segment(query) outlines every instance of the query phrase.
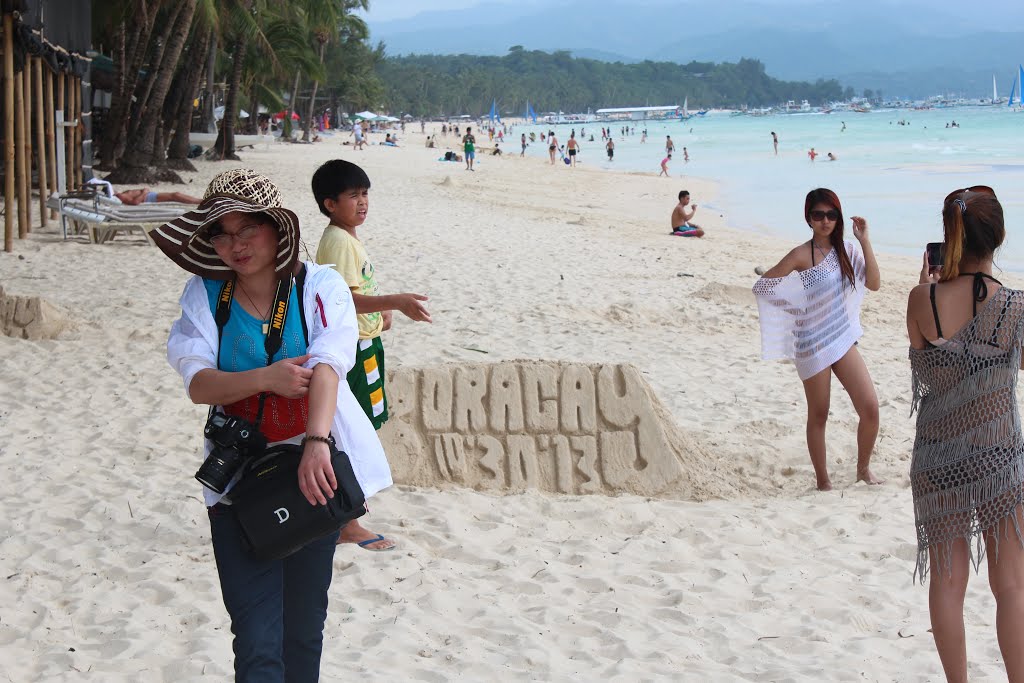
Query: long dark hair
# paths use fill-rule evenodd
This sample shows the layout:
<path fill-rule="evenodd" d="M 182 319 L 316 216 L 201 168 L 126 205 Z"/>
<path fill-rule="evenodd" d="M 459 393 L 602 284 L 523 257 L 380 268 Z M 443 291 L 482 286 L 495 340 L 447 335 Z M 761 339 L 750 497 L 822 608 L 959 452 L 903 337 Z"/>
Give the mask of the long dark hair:
<path fill-rule="evenodd" d="M 806 222 L 811 226 L 810 213 L 814 206 L 823 203 L 828 205 L 837 211 L 839 215 L 834 229 L 830 235 L 830 242 L 835 252 L 840 265 L 840 269 L 842 278 L 848 280 L 851 286 L 855 286 L 855 279 L 852 264 L 845 246 L 844 237 L 844 219 L 840 201 L 837 195 L 831 190 L 824 188 L 818 188 L 809 192 L 806 197 L 804 213 Z"/>
<path fill-rule="evenodd" d="M 945 255 L 940 281 L 944 282 L 958 277 L 961 258 L 965 255 L 980 259 L 991 256 L 1002 243 L 1005 237 L 1004 215 L 1001 205 L 990 188 L 979 186 L 974 188 L 952 192 L 945 200 L 942 213 L 944 231 Z"/>

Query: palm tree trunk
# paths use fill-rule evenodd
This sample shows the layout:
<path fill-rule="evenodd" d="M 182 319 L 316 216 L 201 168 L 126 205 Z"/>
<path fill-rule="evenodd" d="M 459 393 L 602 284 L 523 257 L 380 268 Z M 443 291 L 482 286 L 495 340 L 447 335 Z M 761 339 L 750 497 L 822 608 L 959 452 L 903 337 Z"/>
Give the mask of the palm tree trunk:
<path fill-rule="evenodd" d="M 304 142 L 309 142 L 311 134 L 312 122 L 315 109 L 315 104 L 319 81 L 314 79 L 309 106 L 307 113 L 306 121 L 303 139 Z M 319 55 L 321 66 L 324 62 L 325 49 L 326 43 L 320 42 Z"/>
<path fill-rule="evenodd" d="M 139 176 L 147 177 L 143 169 L 153 163 L 156 143 L 158 139 L 162 142 L 164 136 L 156 134 L 161 120 L 164 100 L 166 97 L 189 31 L 198 0 L 182 0 L 181 10 L 155 73 L 150 77 L 154 80 L 150 97 L 135 136 L 129 141 L 123 160 L 124 177 L 118 177 L 110 182 L 138 182 L 135 178 Z"/>
<path fill-rule="evenodd" d="M 259 134 L 259 116 L 258 111 L 259 103 L 258 88 L 254 83 L 250 96 L 250 102 L 249 117 L 247 121 L 247 129 L 250 134 Z"/>
<path fill-rule="evenodd" d="M 162 18 L 164 28 L 155 45 L 154 51 L 150 60 L 150 67 L 148 77 L 145 82 L 141 93 L 137 98 L 139 112 L 146 112 L 152 104 L 150 100 L 156 79 L 156 71 L 162 64 L 162 58 L 184 5 L 180 4 L 174 4 L 167 15 Z M 128 138 L 132 139 L 137 135 L 139 126 L 144 117 L 136 116 L 129 122 Z"/>
<path fill-rule="evenodd" d="M 212 28 L 200 32 L 189 52 L 193 57 L 189 62 L 188 70 L 181 89 L 180 98 L 176 104 L 173 126 L 173 132 L 167 156 L 171 166 L 179 170 L 196 170 L 188 160 L 191 127 L 193 115 L 193 100 L 197 96 L 204 65 L 198 58 L 207 54 L 208 47 L 213 40 L 214 33 Z"/>
<path fill-rule="evenodd" d="M 232 71 L 226 94 L 224 108 L 224 115 L 214 148 L 210 151 L 213 158 L 240 160 L 235 153 L 234 132 L 235 113 L 242 72 L 246 46 L 244 41 L 236 39 L 232 47 Z"/>
<path fill-rule="evenodd" d="M 131 23 L 130 31 L 126 23 L 122 23 L 121 32 L 118 38 L 118 59 L 115 63 L 115 82 L 117 90 L 112 94 L 111 108 L 106 118 L 103 135 L 99 145 L 102 167 L 108 169 L 116 168 L 123 153 L 128 122 L 132 112 L 132 100 L 140 71 L 155 21 L 156 10 L 160 0 L 137 0 Z"/>
<path fill-rule="evenodd" d="M 214 85 L 217 48 L 217 33 L 212 31 L 206 65 L 206 91 L 202 103 L 200 126 L 200 131 L 210 133 L 217 131 L 214 114 Z"/>
<path fill-rule="evenodd" d="M 291 142 L 292 113 L 296 111 L 296 104 L 300 82 L 301 70 L 296 70 L 295 79 L 291 96 L 288 105 L 285 118 L 282 122 L 282 130 L 289 135 L 286 137 L 281 138 Z"/>

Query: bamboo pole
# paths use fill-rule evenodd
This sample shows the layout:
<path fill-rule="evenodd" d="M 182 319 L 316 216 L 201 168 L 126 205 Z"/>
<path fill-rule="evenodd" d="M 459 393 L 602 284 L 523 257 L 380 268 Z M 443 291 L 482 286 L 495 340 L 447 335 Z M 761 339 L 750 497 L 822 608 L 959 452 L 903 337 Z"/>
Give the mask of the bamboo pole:
<path fill-rule="evenodd" d="M 25 174 L 23 178 L 24 188 L 26 223 L 26 234 L 31 232 L 33 217 L 32 196 L 33 147 L 32 134 L 32 99 L 33 95 L 31 58 L 26 56 L 26 60 L 23 66 L 22 76 L 24 83 L 23 103 L 24 117 L 24 144 L 22 152 L 25 158 Z"/>
<path fill-rule="evenodd" d="M 43 70 L 45 84 L 44 91 L 45 101 L 44 105 L 47 165 L 49 177 L 49 186 L 52 191 L 59 192 L 57 180 L 57 172 L 54 124 L 55 112 L 53 87 L 54 75 L 47 66 Z M 51 209 L 50 218 L 56 219 L 59 215 L 55 209 Z"/>
<path fill-rule="evenodd" d="M 41 58 L 32 58 L 33 67 L 36 124 L 36 144 L 39 199 L 40 223 L 42 227 L 48 227 L 48 212 L 46 206 L 46 202 L 48 195 L 47 158 L 46 143 L 44 125 L 44 106 L 42 64 Z"/>
<path fill-rule="evenodd" d="M 69 119 L 67 107 L 66 94 L 66 83 L 67 79 L 62 71 L 57 73 L 57 103 L 56 110 L 63 112 L 64 122 Z M 64 129 L 63 155 L 64 163 L 64 186 L 63 191 L 67 192 L 71 190 L 71 182 L 68 173 L 70 166 L 68 162 L 68 152 L 70 148 L 67 143 L 68 131 Z"/>
<path fill-rule="evenodd" d="M 76 78 L 71 74 L 66 78 L 67 92 L 66 99 L 67 113 L 65 117 L 67 122 L 74 122 L 75 125 L 66 129 L 67 137 L 67 171 L 66 180 L 69 192 L 79 188 L 75 181 L 76 177 L 75 170 L 75 147 L 77 127 L 77 113 L 75 107 L 75 98 L 74 94 Z"/>
<path fill-rule="evenodd" d="M 13 252 L 16 161 L 15 146 L 15 133 L 14 118 L 11 114 L 15 106 L 15 82 L 13 64 L 13 15 L 4 12 L 3 19 L 4 46 L 3 52 L 5 119 L 4 123 L 5 139 L 4 151 L 5 171 L 5 185 L 4 189 L 5 209 L 5 224 L 4 249 L 8 252 Z"/>
<path fill-rule="evenodd" d="M 28 203 L 25 196 L 25 159 L 24 152 L 25 132 L 24 109 L 23 99 L 24 93 L 24 80 L 21 74 L 15 74 L 14 79 L 14 105 L 13 109 L 15 122 L 16 170 L 16 181 L 18 196 L 18 232 L 19 238 L 25 238 L 28 232 L 28 216 L 25 210 Z"/>
<path fill-rule="evenodd" d="M 84 136 L 85 129 L 83 117 L 82 78 L 77 76 L 74 80 L 75 111 L 77 122 L 75 129 L 75 170 L 76 188 L 83 187 L 83 158 Z"/>

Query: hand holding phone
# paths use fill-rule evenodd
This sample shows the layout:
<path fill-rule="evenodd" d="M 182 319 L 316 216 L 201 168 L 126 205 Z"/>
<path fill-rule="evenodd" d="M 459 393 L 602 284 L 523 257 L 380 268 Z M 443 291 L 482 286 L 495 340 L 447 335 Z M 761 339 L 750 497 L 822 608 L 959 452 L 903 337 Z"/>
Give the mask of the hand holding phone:
<path fill-rule="evenodd" d="M 935 242 L 926 244 L 926 255 L 930 273 L 941 271 L 944 261 L 945 244 L 941 242 Z"/>

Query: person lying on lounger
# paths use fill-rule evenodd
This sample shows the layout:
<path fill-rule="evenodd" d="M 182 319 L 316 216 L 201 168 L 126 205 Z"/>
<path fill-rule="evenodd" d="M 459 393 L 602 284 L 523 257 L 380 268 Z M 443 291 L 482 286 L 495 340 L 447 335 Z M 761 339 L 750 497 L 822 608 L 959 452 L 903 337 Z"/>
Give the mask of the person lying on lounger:
<path fill-rule="evenodd" d="M 137 189 L 127 190 L 115 193 L 114 196 L 120 200 L 124 205 L 140 205 L 145 203 L 172 202 L 197 205 L 201 203 L 202 199 L 178 192 L 160 192 L 152 191 L 147 187 Z"/>

